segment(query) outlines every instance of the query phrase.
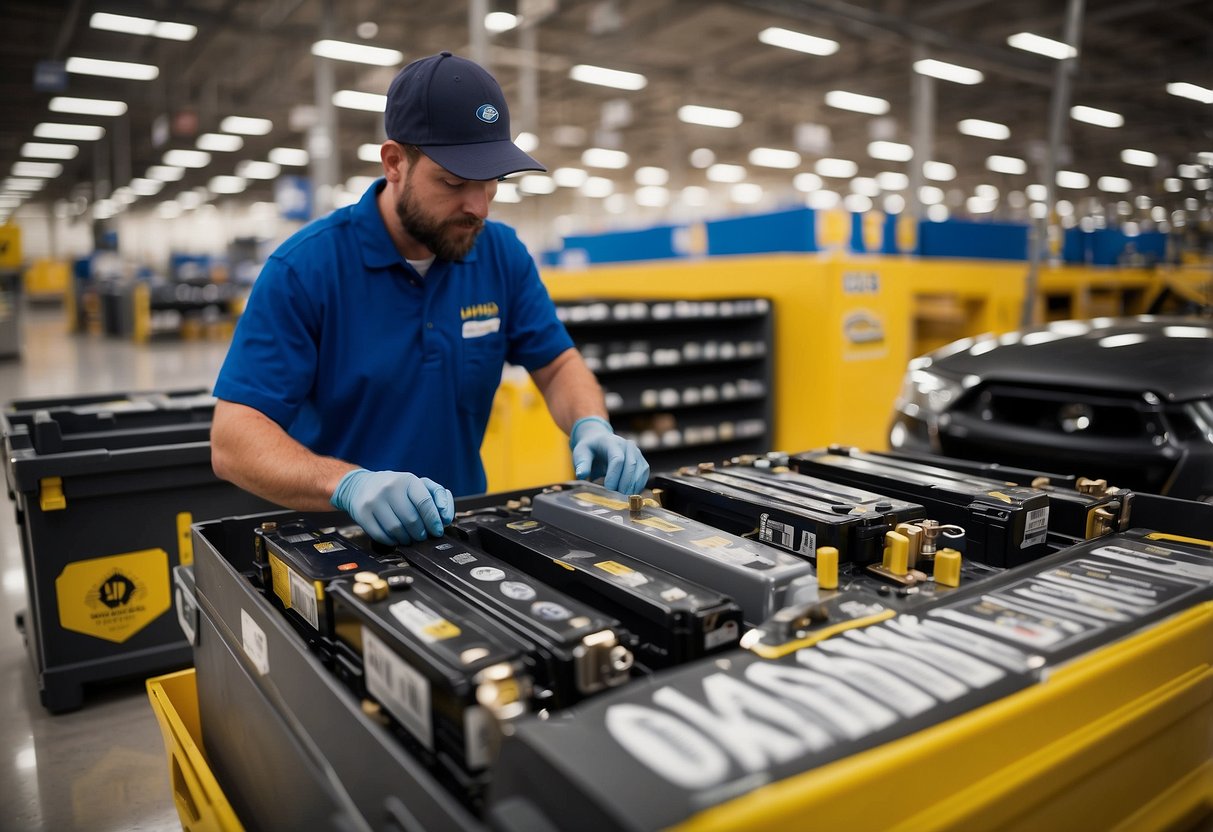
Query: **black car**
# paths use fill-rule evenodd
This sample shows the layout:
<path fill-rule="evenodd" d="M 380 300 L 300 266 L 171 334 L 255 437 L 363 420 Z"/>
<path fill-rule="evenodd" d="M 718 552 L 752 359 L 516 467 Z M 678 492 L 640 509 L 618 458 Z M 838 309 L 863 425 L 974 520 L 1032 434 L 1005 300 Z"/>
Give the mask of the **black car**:
<path fill-rule="evenodd" d="M 909 362 L 889 436 L 891 448 L 1106 479 L 1111 486 L 1213 502 L 1213 321 L 1206 317 L 1141 317 L 1063 321 L 1001 335 L 962 339 Z"/>

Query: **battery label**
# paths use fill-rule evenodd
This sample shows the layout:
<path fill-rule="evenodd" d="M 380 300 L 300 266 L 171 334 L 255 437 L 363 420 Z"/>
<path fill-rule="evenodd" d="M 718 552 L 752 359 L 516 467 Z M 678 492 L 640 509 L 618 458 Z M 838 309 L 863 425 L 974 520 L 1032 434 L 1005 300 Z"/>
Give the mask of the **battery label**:
<path fill-rule="evenodd" d="M 738 622 L 734 621 L 727 621 L 721 626 L 704 634 L 704 648 L 706 652 L 721 646 L 734 643 L 740 638 Z"/>
<path fill-rule="evenodd" d="M 769 514 L 763 512 L 759 519 L 759 539 L 764 542 L 773 544 L 789 550 L 793 550 L 796 530 L 792 525 L 771 520 Z"/>
<path fill-rule="evenodd" d="M 457 637 L 461 632 L 459 627 L 436 613 L 423 603 L 403 600 L 390 605 L 389 609 L 393 616 L 417 637 L 428 643 Z"/>
<path fill-rule="evenodd" d="M 428 749 L 433 750 L 433 731 L 430 716 L 430 688 L 426 679 L 398 656 L 369 629 L 363 626 L 362 633 L 363 653 L 367 690 L 412 734 Z"/>
<path fill-rule="evenodd" d="M 313 541 L 315 537 L 311 532 L 290 535 L 283 535 L 281 538 L 285 543 L 296 544 Z"/>
<path fill-rule="evenodd" d="M 318 608 L 315 586 L 293 570 L 288 569 L 290 592 L 290 607 L 303 617 L 309 623 L 313 629 L 319 629 Z"/>
<path fill-rule="evenodd" d="M 485 708 L 478 706 L 473 706 L 466 709 L 464 715 L 465 755 L 467 767 L 471 769 L 478 769 L 486 767 L 490 760 L 489 748 L 491 744 L 492 718 Z"/>
<path fill-rule="evenodd" d="M 798 550 L 799 554 L 810 556 L 815 558 L 816 552 L 816 536 L 815 532 L 805 531 L 801 535 L 801 541 Z"/>
<path fill-rule="evenodd" d="M 1142 550 L 1113 545 L 1096 548 L 1091 554 L 1129 565 L 1148 572 L 1165 574 L 1177 578 L 1187 578 L 1206 583 L 1213 583 L 1213 565 L 1207 557 L 1203 558 L 1189 553 L 1172 550 L 1157 546 L 1144 546 Z"/>
<path fill-rule="evenodd" d="M 947 608 L 930 611 L 930 615 L 966 626 L 1044 651 L 1060 649 L 1102 628 L 1096 621 L 1081 616 L 1047 612 L 1016 602 L 1004 594 L 991 594 Z"/>
<path fill-rule="evenodd" d="M 625 510 L 629 508 L 629 504 L 623 501 L 617 500 L 601 495 L 583 491 L 579 491 L 573 495 L 575 499 L 582 502 L 600 506 L 610 509 L 617 510 Z"/>
<path fill-rule="evenodd" d="M 1049 512 L 1049 506 L 1037 509 L 1029 510 L 1026 515 L 1023 539 L 1020 548 L 1027 548 L 1042 544 L 1046 541 Z"/>
<path fill-rule="evenodd" d="M 645 575 L 617 562 L 608 560 L 595 563 L 594 566 L 613 575 L 618 579 L 618 583 L 633 587 L 642 586 L 650 581 Z"/>
<path fill-rule="evenodd" d="M 653 517 L 646 517 L 644 518 L 634 518 L 632 522 L 656 529 L 660 531 L 671 533 L 680 531 L 684 528 L 661 518 Z"/>
<path fill-rule="evenodd" d="M 346 549 L 344 545 L 336 541 L 320 541 L 313 544 L 314 549 L 319 553 L 324 554 Z"/>

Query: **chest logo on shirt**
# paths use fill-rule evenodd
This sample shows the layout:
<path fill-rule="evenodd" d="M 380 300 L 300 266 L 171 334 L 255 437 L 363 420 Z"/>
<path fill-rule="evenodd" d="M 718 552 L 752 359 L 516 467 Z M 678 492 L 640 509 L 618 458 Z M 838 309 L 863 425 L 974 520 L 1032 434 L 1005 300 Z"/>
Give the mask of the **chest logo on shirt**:
<path fill-rule="evenodd" d="M 499 332 L 501 323 L 498 304 L 491 301 L 461 308 L 460 313 L 462 321 L 462 335 L 463 339 L 476 338 Z"/>

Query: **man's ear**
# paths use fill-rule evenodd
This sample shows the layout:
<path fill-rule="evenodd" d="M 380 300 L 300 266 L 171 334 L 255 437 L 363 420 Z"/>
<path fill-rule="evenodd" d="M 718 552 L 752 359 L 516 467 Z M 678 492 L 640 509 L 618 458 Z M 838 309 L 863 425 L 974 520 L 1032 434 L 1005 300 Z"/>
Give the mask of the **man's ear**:
<path fill-rule="evenodd" d="M 388 182 L 395 184 L 402 182 L 408 171 L 409 161 L 403 147 L 398 143 L 392 140 L 387 140 L 381 145 L 380 153 L 384 174 Z"/>

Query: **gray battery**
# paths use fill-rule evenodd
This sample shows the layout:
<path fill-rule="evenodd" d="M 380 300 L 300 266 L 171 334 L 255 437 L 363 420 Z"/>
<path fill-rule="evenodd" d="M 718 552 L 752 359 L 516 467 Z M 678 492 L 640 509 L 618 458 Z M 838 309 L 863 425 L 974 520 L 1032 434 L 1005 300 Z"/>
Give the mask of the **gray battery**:
<path fill-rule="evenodd" d="M 592 484 L 580 484 L 534 497 L 533 515 L 539 519 L 655 566 L 731 596 L 741 606 L 746 622 L 758 624 L 782 607 L 818 600 L 818 589 L 814 568 L 808 561 L 758 542 L 747 540 L 659 507 L 645 506 L 633 511 L 617 493 Z"/>

